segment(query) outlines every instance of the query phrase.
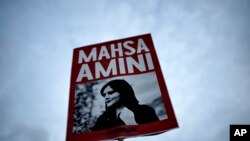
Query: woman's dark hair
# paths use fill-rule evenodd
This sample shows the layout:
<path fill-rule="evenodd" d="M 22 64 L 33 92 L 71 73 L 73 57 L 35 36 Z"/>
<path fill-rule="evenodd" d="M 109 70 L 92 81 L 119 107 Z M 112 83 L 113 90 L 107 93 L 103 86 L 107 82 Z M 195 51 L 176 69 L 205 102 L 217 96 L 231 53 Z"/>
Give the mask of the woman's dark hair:
<path fill-rule="evenodd" d="M 117 80 L 112 80 L 105 84 L 100 91 L 101 94 L 103 94 L 104 89 L 109 86 L 114 90 L 114 91 L 119 92 L 121 97 L 120 102 L 129 109 L 131 109 L 136 106 L 137 106 L 139 102 L 138 101 L 135 96 L 133 89 L 130 84 L 126 81 L 122 79 L 115 79 Z"/>

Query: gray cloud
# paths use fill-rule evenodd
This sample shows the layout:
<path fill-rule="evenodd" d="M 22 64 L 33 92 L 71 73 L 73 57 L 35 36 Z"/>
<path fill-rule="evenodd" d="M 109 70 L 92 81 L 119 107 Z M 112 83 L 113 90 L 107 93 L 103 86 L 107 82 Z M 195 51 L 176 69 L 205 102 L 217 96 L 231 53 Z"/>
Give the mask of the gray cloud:
<path fill-rule="evenodd" d="M 9 132 L 7 134 L 3 135 L 0 136 L 1 141 L 15 141 L 19 140 L 32 141 L 49 141 L 49 136 L 45 129 L 43 129 L 39 127 L 29 127 L 21 125 L 13 125 L 13 127 L 9 129 Z"/>
<path fill-rule="evenodd" d="M 249 92 L 250 88 L 249 39 L 250 33 L 248 29 L 250 19 L 248 15 L 250 7 L 249 1 L 222 0 L 202 1 L 194 0 L 186 2 L 180 1 L 115 1 L 108 2 L 96 1 L 76 1 L 72 2 L 60 0 L 48 1 L 12 1 L 2 0 L 0 6 L 0 87 L 0 126 L 0 140 L 6 141 L 39 140 L 65 140 L 68 97 L 72 49 L 84 45 L 151 32 L 154 42 L 177 117 L 180 127 L 160 135 L 151 137 L 135 138 L 129 140 L 228 140 L 228 129 L 230 124 L 249 124 Z"/>

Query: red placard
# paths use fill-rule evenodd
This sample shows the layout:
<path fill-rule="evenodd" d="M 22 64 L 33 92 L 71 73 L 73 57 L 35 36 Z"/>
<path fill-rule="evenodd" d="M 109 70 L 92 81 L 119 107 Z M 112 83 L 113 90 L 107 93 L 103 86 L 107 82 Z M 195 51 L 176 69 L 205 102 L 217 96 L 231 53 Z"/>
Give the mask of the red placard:
<path fill-rule="evenodd" d="M 145 34 L 132 37 L 121 39 L 75 48 L 73 52 L 73 56 L 71 77 L 69 103 L 67 131 L 66 141 L 101 140 L 123 138 L 146 135 L 151 135 L 164 132 L 170 129 L 178 127 L 176 119 L 169 96 L 153 43 L 152 39 L 150 34 Z"/>

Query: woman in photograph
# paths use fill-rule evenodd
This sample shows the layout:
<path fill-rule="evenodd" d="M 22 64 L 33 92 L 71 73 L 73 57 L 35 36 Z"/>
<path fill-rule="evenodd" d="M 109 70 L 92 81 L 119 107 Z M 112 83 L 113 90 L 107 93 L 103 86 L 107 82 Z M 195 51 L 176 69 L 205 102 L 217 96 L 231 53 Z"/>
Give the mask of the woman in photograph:
<path fill-rule="evenodd" d="M 160 121 L 156 114 L 154 109 L 151 107 L 147 105 L 140 105 L 138 101 L 135 96 L 134 91 L 129 83 L 124 80 L 120 79 L 116 79 L 111 81 L 104 85 L 100 91 L 100 92 L 104 99 L 105 100 L 106 110 L 103 114 L 99 116 L 95 124 L 91 129 L 92 130 L 97 130 L 109 128 L 121 125 L 125 125 L 125 123 L 120 117 L 120 115 L 124 108 L 125 107 L 131 111 L 134 115 L 134 119 L 137 124 L 142 124 L 156 121 Z"/>

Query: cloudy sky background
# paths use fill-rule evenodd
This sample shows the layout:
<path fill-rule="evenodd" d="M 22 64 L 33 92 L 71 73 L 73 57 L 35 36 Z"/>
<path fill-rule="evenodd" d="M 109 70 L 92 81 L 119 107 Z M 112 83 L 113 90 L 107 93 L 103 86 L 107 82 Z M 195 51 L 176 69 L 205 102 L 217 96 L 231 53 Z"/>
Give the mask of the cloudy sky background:
<path fill-rule="evenodd" d="M 246 0 L 191 0 L 187 1 L 181 0 L 122 0 L 97 1 L 93 0 L 43 0 L 37 1 L 33 0 L 0 0 L 0 7 L 0 137 L 1 141 L 65 141 L 71 64 L 73 48 L 85 45 L 147 33 L 151 32 L 160 62 L 179 124 L 179 128 L 156 136 L 125 139 L 131 141 L 165 141 L 200 140 L 205 141 L 218 140 L 225 141 L 229 140 L 229 124 L 250 124 L 250 60 L 250 32 L 249 28 L 250 22 L 250 2 Z"/>

